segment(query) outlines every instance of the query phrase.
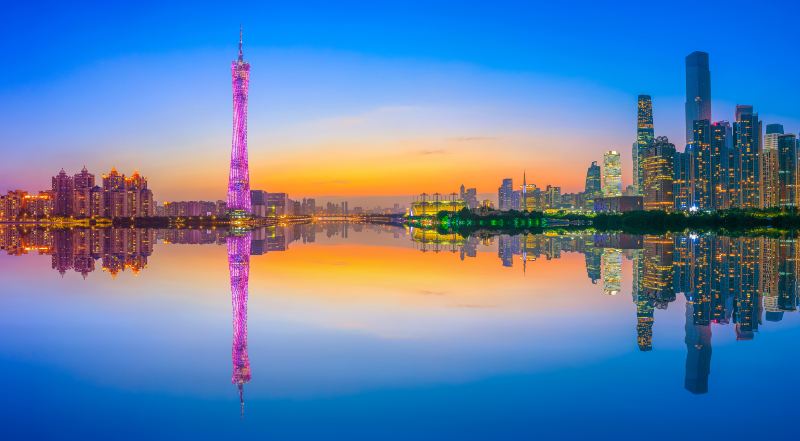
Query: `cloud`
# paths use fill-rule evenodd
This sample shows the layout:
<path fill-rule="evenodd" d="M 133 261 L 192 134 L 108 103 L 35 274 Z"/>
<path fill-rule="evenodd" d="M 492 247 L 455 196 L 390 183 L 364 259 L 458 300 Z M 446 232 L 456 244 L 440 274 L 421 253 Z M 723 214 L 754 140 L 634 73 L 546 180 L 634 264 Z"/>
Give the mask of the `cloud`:
<path fill-rule="evenodd" d="M 458 308 L 481 309 L 497 308 L 497 305 L 485 304 L 456 304 L 451 306 L 451 307 Z"/>
<path fill-rule="evenodd" d="M 463 136 L 461 137 L 450 138 L 450 140 L 457 142 L 472 142 L 493 141 L 499 139 L 498 137 L 490 136 Z"/>
<path fill-rule="evenodd" d="M 335 179 L 337 180 L 317 181 L 313 182 L 313 184 L 318 185 L 346 185 L 350 183 L 350 182 L 351 181 L 347 180 Z"/>
<path fill-rule="evenodd" d="M 447 150 L 443 149 L 423 149 L 425 150 L 420 150 L 416 152 L 417 154 L 425 156 L 430 155 L 437 155 L 448 154 Z"/>
<path fill-rule="evenodd" d="M 419 293 L 423 295 L 430 296 L 442 296 L 446 294 L 448 292 L 444 291 L 437 291 L 421 289 L 422 290 L 418 290 Z"/>

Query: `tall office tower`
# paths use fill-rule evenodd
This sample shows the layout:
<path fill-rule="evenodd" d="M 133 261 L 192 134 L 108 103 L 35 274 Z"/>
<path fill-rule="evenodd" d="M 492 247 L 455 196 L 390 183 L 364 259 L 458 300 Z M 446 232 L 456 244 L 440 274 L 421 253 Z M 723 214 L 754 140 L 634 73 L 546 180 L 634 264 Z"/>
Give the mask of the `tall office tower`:
<path fill-rule="evenodd" d="M 622 186 L 621 161 L 619 152 L 611 150 L 613 151 L 607 151 L 604 156 L 602 175 L 602 192 L 605 197 L 613 197 L 622 195 Z"/>
<path fill-rule="evenodd" d="M 504 178 L 502 183 L 498 190 L 498 207 L 501 211 L 505 211 L 517 208 L 512 206 L 513 184 L 512 178 Z"/>
<path fill-rule="evenodd" d="M 778 205 L 782 208 L 795 208 L 799 206 L 797 189 L 798 179 L 798 159 L 797 140 L 795 135 L 791 134 L 783 134 L 778 139 L 777 153 L 778 159 Z"/>
<path fill-rule="evenodd" d="M 638 143 L 634 142 L 632 145 L 632 157 L 633 185 L 629 186 L 633 191 L 634 194 L 639 194 L 641 190 L 641 185 L 638 181 L 637 177 L 639 176 L 640 172 L 640 165 L 639 150 Z M 625 194 L 629 192 L 629 188 L 626 188 Z"/>
<path fill-rule="evenodd" d="M 736 169 L 735 184 L 738 188 L 736 206 L 743 209 L 760 208 L 760 176 L 761 130 L 761 123 L 758 119 L 758 114 L 753 112 L 753 107 L 748 105 L 736 105 L 736 121 L 734 125 L 734 159 L 736 163 Z"/>
<path fill-rule="evenodd" d="M 693 138 L 693 122 L 696 120 L 711 120 L 711 83 L 709 65 L 709 55 L 705 52 L 696 51 L 687 56 L 685 60 L 686 74 L 686 93 L 685 112 L 686 144 L 692 143 Z"/>
<path fill-rule="evenodd" d="M 714 208 L 711 193 L 711 132 L 709 120 L 695 120 L 693 124 L 693 139 L 689 149 L 690 155 L 689 159 L 690 163 L 690 207 L 700 210 L 710 210 Z"/>
<path fill-rule="evenodd" d="M 53 214 L 57 216 L 70 216 L 73 214 L 72 203 L 73 198 L 74 182 L 72 177 L 68 175 L 62 168 L 58 175 L 52 177 L 52 188 L 54 200 Z"/>
<path fill-rule="evenodd" d="M 593 207 L 594 199 L 601 195 L 601 169 L 597 162 L 593 161 L 587 170 L 585 183 L 584 198 L 588 207 Z"/>
<path fill-rule="evenodd" d="M 248 217 L 251 211 L 251 207 L 247 142 L 247 109 L 250 69 L 250 64 L 243 59 L 242 40 L 242 32 L 240 28 L 240 35 L 238 59 L 232 62 L 233 115 L 233 131 L 227 203 L 227 207 L 232 217 Z"/>
<path fill-rule="evenodd" d="M 84 166 L 81 172 L 73 177 L 74 190 L 72 204 L 73 202 L 73 212 L 76 217 L 89 217 L 96 213 L 92 213 L 91 208 L 91 191 L 95 184 L 95 177 L 87 171 L 86 167 Z"/>
<path fill-rule="evenodd" d="M 729 187 L 729 160 L 732 149 L 732 129 L 730 125 L 726 120 L 720 122 L 716 122 L 711 125 L 711 153 L 710 157 L 711 161 L 711 197 L 714 208 L 718 210 L 724 210 L 730 208 Z"/>
<path fill-rule="evenodd" d="M 643 183 L 642 190 L 644 210 L 660 210 L 671 212 L 674 208 L 674 163 L 676 150 L 674 144 L 670 143 L 667 137 L 659 137 L 649 143 L 647 148 L 642 151 L 641 167 L 643 171 Z"/>
<path fill-rule="evenodd" d="M 674 208 L 678 211 L 688 211 L 690 207 L 690 197 L 689 176 L 690 162 L 689 158 L 690 152 L 680 152 L 676 151 L 673 169 L 674 173 L 673 186 L 673 191 L 675 202 Z"/>
<path fill-rule="evenodd" d="M 252 233 L 249 231 L 240 235 L 233 234 L 226 239 L 227 245 L 233 313 L 233 327 L 232 360 L 233 364 L 232 383 L 236 385 L 239 391 L 241 410 L 243 414 L 244 408 L 243 385 L 251 380 L 251 373 L 247 345 L 247 309 L 249 274 L 249 263 L 251 247 Z"/>
<path fill-rule="evenodd" d="M 637 137 L 634 160 L 634 189 L 639 194 L 643 194 L 643 184 L 644 174 L 641 165 L 643 152 L 654 138 L 654 130 L 652 106 L 652 101 L 650 95 L 638 95 L 637 130 Z"/>
<path fill-rule="evenodd" d="M 779 182 L 778 139 L 784 132 L 784 127 L 780 124 L 768 124 L 766 127 L 762 152 L 760 159 L 761 195 L 761 200 L 762 208 L 767 208 L 779 206 Z"/>

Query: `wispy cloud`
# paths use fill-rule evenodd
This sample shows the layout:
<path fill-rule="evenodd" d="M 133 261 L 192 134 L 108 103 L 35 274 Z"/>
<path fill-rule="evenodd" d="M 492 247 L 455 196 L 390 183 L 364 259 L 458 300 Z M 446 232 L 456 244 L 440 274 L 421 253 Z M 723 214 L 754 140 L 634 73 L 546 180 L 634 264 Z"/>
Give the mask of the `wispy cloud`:
<path fill-rule="evenodd" d="M 497 306 L 498 305 L 486 304 L 455 304 L 450 307 L 457 308 L 482 309 L 496 308 Z"/>
<path fill-rule="evenodd" d="M 471 142 L 494 141 L 500 138 L 493 136 L 464 136 L 460 137 L 449 138 L 451 141 L 460 142 Z"/>
<path fill-rule="evenodd" d="M 430 296 L 442 296 L 446 294 L 448 292 L 444 291 L 439 291 L 420 289 L 422 290 L 418 290 L 419 293 L 423 295 Z"/>
<path fill-rule="evenodd" d="M 420 150 L 416 152 L 417 154 L 425 156 L 430 155 L 441 155 L 446 154 L 449 152 L 447 150 L 443 149 L 423 149 L 425 150 Z"/>
<path fill-rule="evenodd" d="M 350 181 L 348 180 L 344 180 L 338 179 L 336 180 L 316 181 L 312 184 L 319 185 L 346 185 L 350 183 Z"/>

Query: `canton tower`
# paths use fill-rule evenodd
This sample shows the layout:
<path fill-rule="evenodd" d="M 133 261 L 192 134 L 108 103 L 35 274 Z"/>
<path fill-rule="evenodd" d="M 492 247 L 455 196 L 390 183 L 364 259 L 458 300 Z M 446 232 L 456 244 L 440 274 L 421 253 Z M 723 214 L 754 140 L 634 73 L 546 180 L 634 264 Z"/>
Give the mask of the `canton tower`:
<path fill-rule="evenodd" d="M 251 203 L 249 179 L 249 170 L 247 144 L 247 107 L 250 71 L 250 64 L 243 59 L 242 40 L 242 31 L 240 27 L 240 35 L 238 59 L 232 62 L 233 116 L 232 146 L 227 201 L 227 208 L 232 217 L 248 217 L 251 211 Z"/>
<path fill-rule="evenodd" d="M 247 346 L 247 310 L 249 271 L 249 260 L 251 248 L 251 231 L 238 235 L 227 236 L 227 247 L 232 301 L 233 319 L 232 363 L 233 363 L 232 383 L 238 387 L 239 392 L 242 416 L 244 411 L 244 399 L 243 386 L 251 380 L 251 374 Z"/>

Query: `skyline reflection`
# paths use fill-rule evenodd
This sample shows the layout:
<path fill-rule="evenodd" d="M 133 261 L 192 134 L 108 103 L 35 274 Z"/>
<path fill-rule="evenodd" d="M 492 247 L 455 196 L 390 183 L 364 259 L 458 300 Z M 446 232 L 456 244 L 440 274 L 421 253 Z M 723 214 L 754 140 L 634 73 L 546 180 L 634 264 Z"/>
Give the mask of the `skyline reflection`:
<path fill-rule="evenodd" d="M 33 253 L 51 256 L 51 268 L 63 275 L 71 269 L 85 277 L 99 267 L 114 278 L 123 270 L 137 274 L 146 269 L 157 245 L 226 245 L 233 315 L 232 382 L 238 388 L 241 406 L 244 413 L 244 387 L 251 379 L 247 339 L 247 310 L 250 257 L 287 251 L 292 243 L 315 244 L 320 237 L 327 243 L 340 244 L 361 240 L 350 234 L 369 231 L 373 246 L 415 249 L 423 253 L 450 253 L 465 261 L 496 253 L 495 265 L 509 269 L 520 268 L 526 276 L 539 260 L 556 261 L 570 253 L 583 254 L 584 273 L 598 294 L 614 297 L 630 290 L 636 329 L 632 330 L 639 352 L 649 352 L 659 345 L 654 341 L 655 311 L 668 309 L 681 294 L 685 301 L 684 322 L 684 340 L 686 351 L 684 386 L 687 391 L 697 394 L 707 393 L 712 357 L 712 326 L 731 329 L 737 340 L 753 340 L 763 322 L 781 322 L 785 314 L 797 311 L 798 246 L 796 238 L 748 237 L 731 237 L 708 234 L 683 234 L 643 235 L 581 232 L 509 235 L 477 235 L 466 237 L 426 230 L 360 224 L 330 223 L 273 227 L 233 233 L 225 230 L 82 229 L 52 230 L 0 227 L 0 249 L 13 256 Z M 625 265 L 630 265 L 630 277 L 626 277 Z"/>

